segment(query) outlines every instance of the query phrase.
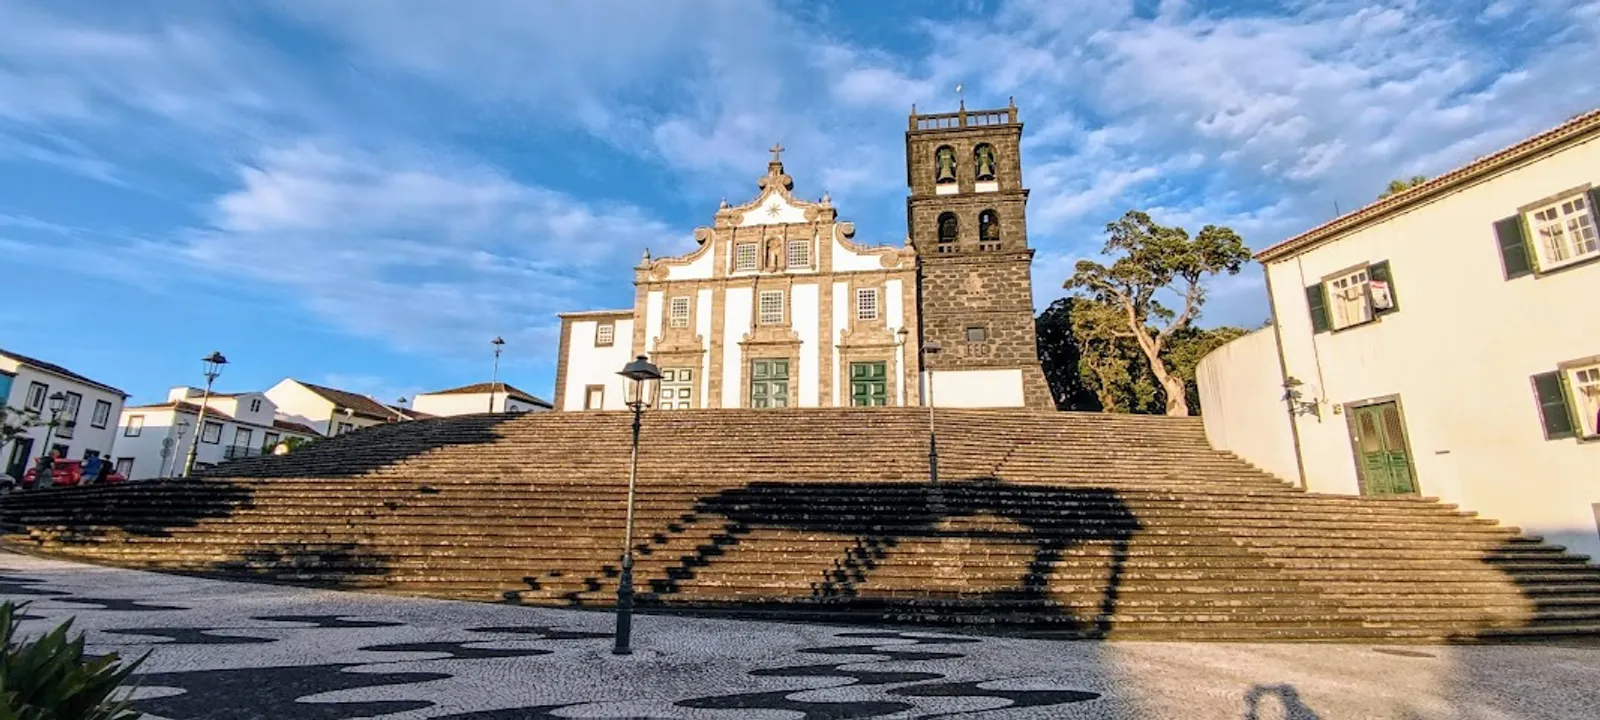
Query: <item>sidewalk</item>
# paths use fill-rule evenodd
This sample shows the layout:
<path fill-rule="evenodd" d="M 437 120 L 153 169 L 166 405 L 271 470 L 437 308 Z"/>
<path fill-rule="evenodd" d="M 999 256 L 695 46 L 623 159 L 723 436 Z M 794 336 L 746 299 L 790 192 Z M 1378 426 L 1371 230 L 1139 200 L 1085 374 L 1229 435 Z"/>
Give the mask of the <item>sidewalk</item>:
<path fill-rule="evenodd" d="M 0 554 L 0 598 L 30 602 L 22 634 L 34 635 L 71 616 L 94 649 L 136 656 L 151 650 L 136 697 L 153 718 L 224 720 L 255 718 L 450 718 L 477 720 L 550 717 L 758 718 L 1257 718 L 1570 718 L 1590 716 L 1600 704 L 1600 647 L 1271 645 L 1065 642 L 970 636 L 900 628 L 880 630 L 688 618 L 635 617 L 634 656 L 610 655 L 612 620 L 609 614 L 416 599 L 212 581 Z"/>

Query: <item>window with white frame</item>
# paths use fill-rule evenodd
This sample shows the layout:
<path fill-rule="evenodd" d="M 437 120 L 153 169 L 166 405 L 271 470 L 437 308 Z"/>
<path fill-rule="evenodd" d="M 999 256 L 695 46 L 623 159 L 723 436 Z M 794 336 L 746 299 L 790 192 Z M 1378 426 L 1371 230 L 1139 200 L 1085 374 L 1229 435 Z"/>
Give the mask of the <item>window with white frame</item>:
<path fill-rule="evenodd" d="M 670 304 L 669 325 L 673 328 L 688 328 L 690 324 L 690 298 L 685 296 L 671 298 Z"/>
<path fill-rule="evenodd" d="M 1540 269 L 1549 270 L 1600 254 L 1600 235 L 1597 231 L 1595 217 L 1598 210 L 1589 206 L 1588 198 L 1581 192 L 1527 213 L 1528 223 L 1533 235 L 1533 247 Z"/>
<path fill-rule="evenodd" d="M 759 248 L 756 242 L 742 242 L 735 245 L 734 271 L 753 271 L 758 269 L 759 257 Z"/>
<path fill-rule="evenodd" d="M 780 290 L 762 291 L 759 297 L 759 324 L 770 325 L 782 324 L 784 320 L 784 292 Z"/>
<path fill-rule="evenodd" d="M 608 322 L 597 323 L 595 337 L 595 345 L 598 347 L 612 346 L 615 338 L 615 327 L 614 322 Z"/>
<path fill-rule="evenodd" d="M 130 415 L 128 419 L 124 432 L 125 437 L 137 437 L 141 435 L 144 422 L 144 415 Z"/>
<path fill-rule="evenodd" d="M 1600 436 L 1600 363 L 1593 365 L 1571 369 L 1569 378 L 1574 397 L 1574 404 L 1581 432 L 1587 437 Z"/>
<path fill-rule="evenodd" d="M 201 437 L 202 442 L 208 444 L 219 444 L 223 428 L 222 424 L 217 422 L 206 421 L 204 425 Z M 345 425 L 341 423 L 341 426 Z"/>
<path fill-rule="evenodd" d="M 32 410 L 36 412 L 42 412 L 44 408 L 48 387 L 45 383 L 31 382 L 25 400 L 25 409 Z"/>
<path fill-rule="evenodd" d="M 789 242 L 787 250 L 787 267 L 792 268 L 809 268 L 811 264 L 810 253 L 811 246 L 809 240 L 794 240 Z"/>
<path fill-rule="evenodd" d="M 1369 277 L 1366 267 L 1346 275 L 1331 279 L 1326 283 L 1333 328 L 1338 329 L 1363 323 L 1372 319 L 1372 309 L 1368 293 Z"/>
<path fill-rule="evenodd" d="M 335 434 L 340 435 L 348 433 L 355 430 L 353 423 L 345 422 L 338 422 Z"/>
<path fill-rule="evenodd" d="M 251 399 L 250 404 L 250 412 L 255 413 L 260 412 L 262 405 L 261 399 Z"/>
<path fill-rule="evenodd" d="M 856 292 L 856 319 L 861 320 L 876 320 L 879 316 L 879 296 L 876 288 L 859 288 Z"/>
<path fill-rule="evenodd" d="M 60 438 L 74 438 L 76 424 L 83 397 L 81 393 L 73 392 L 66 392 L 65 401 L 60 418 L 61 423 L 58 427 L 56 433 Z"/>
<path fill-rule="evenodd" d="M 112 406 L 110 402 L 103 400 L 97 400 L 94 407 L 91 423 L 93 427 L 102 429 L 108 427 Z"/>

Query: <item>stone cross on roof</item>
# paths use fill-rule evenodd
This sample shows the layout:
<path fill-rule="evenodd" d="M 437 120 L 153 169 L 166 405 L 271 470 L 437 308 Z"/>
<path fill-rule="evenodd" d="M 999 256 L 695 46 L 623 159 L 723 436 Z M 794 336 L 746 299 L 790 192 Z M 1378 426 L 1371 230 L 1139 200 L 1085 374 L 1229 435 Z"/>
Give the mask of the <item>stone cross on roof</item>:
<path fill-rule="evenodd" d="M 776 163 L 781 162 L 781 154 L 785 149 L 780 143 L 774 145 L 769 151 L 773 153 L 772 162 Z"/>

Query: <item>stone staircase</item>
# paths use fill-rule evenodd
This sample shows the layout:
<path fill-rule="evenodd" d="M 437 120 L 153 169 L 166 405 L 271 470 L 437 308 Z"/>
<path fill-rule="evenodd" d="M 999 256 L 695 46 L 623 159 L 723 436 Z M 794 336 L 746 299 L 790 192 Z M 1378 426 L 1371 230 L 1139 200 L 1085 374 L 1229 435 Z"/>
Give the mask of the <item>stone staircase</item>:
<path fill-rule="evenodd" d="M 1057 637 L 1244 640 L 1475 640 L 1600 634 L 1600 569 L 1553 546 L 1427 498 L 1374 499 L 1304 493 L 1206 445 L 1199 419 L 998 410 L 938 410 L 940 478 L 928 482 L 926 410 L 874 409 L 658 411 L 646 416 L 640 458 L 635 577 L 641 609 L 806 620 L 974 624 Z M 289 456 L 236 460 L 199 479 L 18 493 L 0 500 L 0 542 L 13 549 L 129 567 L 472 600 L 605 608 L 614 602 L 622 539 L 631 416 L 625 413 L 548 413 L 517 416 L 474 416 L 378 426 L 328 440 Z"/>

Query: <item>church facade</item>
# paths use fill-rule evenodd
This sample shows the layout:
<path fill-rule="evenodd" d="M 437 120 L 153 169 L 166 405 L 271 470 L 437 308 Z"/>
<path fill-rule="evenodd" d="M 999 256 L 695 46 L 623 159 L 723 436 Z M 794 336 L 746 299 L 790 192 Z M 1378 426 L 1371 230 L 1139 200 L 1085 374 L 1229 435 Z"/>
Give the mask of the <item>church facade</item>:
<path fill-rule="evenodd" d="M 651 258 L 648 253 L 634 269 L 635 299 L 632 309 L 563 313 L 554 403 L 559 411 L 625 409 L 628 382 L 615 373 L 635 356 L 647 355 L 662 371 L 657 408 L 668 409 L 876 406 L 932 404 L 943 407 L 1053 407 L 1038 360 L 1025 215 L 1027 192 L 1021 183 L 1020 125 L 1015 105 L 1003 110 L 911 115 L 907 133 L 908 243 L 892 246 L 856 244 L 854 224 L 841 220 L 828 195 L 814 202 L 796 196 L 776 145 L 754 199 L 736 207 L 723 202 L 710 226 L 695 230 L 697 249 L 680 257 Z"/>

